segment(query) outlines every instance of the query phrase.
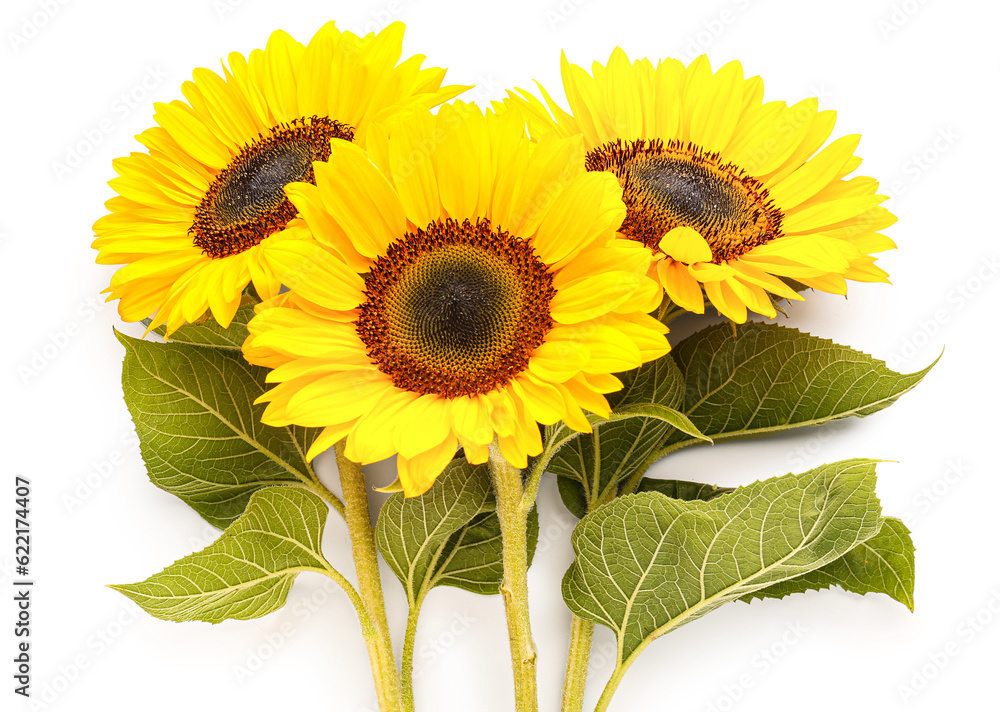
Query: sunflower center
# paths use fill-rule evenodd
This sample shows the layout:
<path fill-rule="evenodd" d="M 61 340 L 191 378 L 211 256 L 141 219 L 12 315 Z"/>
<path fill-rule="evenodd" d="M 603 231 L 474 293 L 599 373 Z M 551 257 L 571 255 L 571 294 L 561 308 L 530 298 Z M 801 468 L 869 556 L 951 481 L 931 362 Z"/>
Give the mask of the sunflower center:
<path fill-rule="evenodd" d="M 492 227 L 488 220 L 458 222 L 449 220 L 432 224 L 393 243 L 366 276 L 366 300 L 360 308 L 356 329 L 375 363 L 401 389 L 450 397 L 484 393 L 504 384 L 526 368 L 530 355 L 553 326 L 548 306 L 555 293 L 551 275 L 527 242 Z"/>
<path fill-rule="evenodd" d="M 623 142 L 619 140 L 596 148 L 587 155 L 587 170 L 614 172 L 622 186 L 627 213 L 620 231 L 627 237 L 642 242 L 656 252 L 661 238 L 674 227 L 687 226 L 696 229 L 711 247 L 714 262 L 719 263 L 736 258 L 755 247 L 781 236 L 781 213 L 769 199 L 767 191 L 759 181 L 734 164 L 721 162 L 718 153 L 707 153 L 694 144 L 642 140 Z"/>
<path fill-rule="evenodd" d="M 277 126 L 266 136 L 262 135 L 245 146 L 226 168 L 217 174 L 195 212 L 195 219 L 190 231 L 195 245 L 211 258 L 221 258 L 242 252 L 284 228 L 297 212 L 284 193 L 284 186 L 293 182 L 315 182 L 312 162 L 328 160 L 331 138 L 353 140 L 353 128 L 327 118 L 315 117 L 294 120 Z"/>

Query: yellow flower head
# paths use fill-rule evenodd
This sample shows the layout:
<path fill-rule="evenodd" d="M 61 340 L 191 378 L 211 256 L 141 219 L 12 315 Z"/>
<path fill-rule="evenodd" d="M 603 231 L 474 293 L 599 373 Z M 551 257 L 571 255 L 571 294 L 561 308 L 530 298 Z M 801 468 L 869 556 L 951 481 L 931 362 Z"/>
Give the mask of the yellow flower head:
<path fill-rule="evenodd" d="M 469 104 L 444 105 L 436 116 L 425 110 L 409 112 L 387 129 L 371 126 L 366 153 L 355 144 L 334 138 L 329 163 L 315 165 L 316 185 L 296 183 L 285 190 L 316 241 L 284 241 L 275 248 L 280 277 L 291 290 L 259 306 L 242 351 L 249 362 L 273 368 L 267 380 L 279 384 L 261 398 L 269 403 L 262 420 L 276 426 L 295 424 L 325 428 L 308 453 L 310 458 L 346 436 L 346 457 L 365 464 L 398 454 L 399 482 L 408 496 L 424 493 L 461 446 L 470 463 L 485 463 L 491 442 L 519 468 L 543 447 L 538 425 L 563 421 L 578 431 L 591 430 L 583 409 L 606 417 L 610 410 L 603 394 L 622 388 L 615 374 L 668 353 L 665 327 L 646 313 L 657 307 L 663 292 L 647 275 L 651 254 L 639 244 L 615 238 L 626 210 L 614 175 L 585 171 L 582 138 L 528 140 L 519 110 L 483 113 Z"/>
<path fill-rule="evenodd" d="M 168 333 L 210 311 L 219 323 L 227 327 L 240 303 L 242 291 L 251 281 L 261 298 L 273 297 L 281 287 L 269 259 L 269 247 L 282 241 L 308 238 L 282 189 L 286 183 L 313 180 L 312 162 L 327 160 L 332 137 L 364 145 L 368 126 L 412 106 L 433 107 L 459 94 L 465 87 L 441 86 L 445 69 L 420 69 L 420 55 L 400 62 L 403 24 L 395 23 L 379 33 L 360 37 L 337 29 L 331 21 L 305 46 L 279 30 L 270 37 L 265 50 L 254 50 L 248 58 L 233 52 L 221 74 L 199 68 L 182 88 L 186 100 L 156 105 L 155 126 L 136 137 L 148 149 L 113 162 L 119 177 L 109 183 L 118 195 L 105 204 L 110 212 L 94 225 L 99 264 L 125 264 L 112 278 L 108 300 L 119 299 L 119 313 L 125 321 L 137 321 L 153 315 L 153 325 L 166 324 Z"/>
<path fill-rule="evenodd" d="M 592 74 L 562 58 L 562 79 L 572 115 L 561 109 L 542 88 L 545 103 L 521 89 L 506 101 L 527 112 L 533 135 L 584 135 L 588 170 L 613 172 L 621 183 L 628 212 L 620 233 L 647 246 L 655 256 L 651 270 L 672 301 L 688 310 L 702 314 L 706 296 L 720 312 L 735 322 L 745 322 L 748 309 L 773 318 L 775 309 L 768 293 L 791 299 L 802 299 L 782 277 L 828 292 L 846 294 L 846 280 L 888 281 L 871 254 L 896 247 L 891 240 L 878 232 L 896 220 L 881 204 L 887 197 L 875 194 L 879 183 L 868 177 L 845 179 L 862 161 L 854 155 L 860 136 L 843 136 L 820 150 L 833 130 L 836 112 L 818 110 L 817 99 L 807 99 L 790 107 L 782 102 L 764 103 L 761 77 L 744 78 L 741 64 L 732 61 L 713 74 L 704 55 L 687 66 L 668 58 L 654 67 L 648 59 L 631 62 L 619 47 L 604 66 L 595 62 Z"/>

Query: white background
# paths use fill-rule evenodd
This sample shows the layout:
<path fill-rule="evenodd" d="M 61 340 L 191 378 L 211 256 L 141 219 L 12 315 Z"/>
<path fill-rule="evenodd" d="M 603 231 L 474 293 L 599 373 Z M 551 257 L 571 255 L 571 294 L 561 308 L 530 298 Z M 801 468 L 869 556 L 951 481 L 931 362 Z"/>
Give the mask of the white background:
<path fill-rule="evenodd" d="M 882 259 L 895 285 L 851 285 L 849 299 L 813 293 L 780 321 L 875 354 L 904 372 L 923 368 L 946 346 L 943 360 L 920 387 L 877 416 L 768 440 L 684 451 L 657 469 L 663 475 L 733 485 L 852 456 L 884 457 L 878 489 L 886 512 L 907 518 L 919 551 L 915 613 L 884 597 L 829 591 L 762 603 L 731 605 L 653 644 L 627 676 L 611 709 L 688 711 L 1000 709 L 995 690 L 1000 637 L 1000 571 L 997 566 L 997 370 L 997 106 L 996 3 L 899 0 L 723 0 L 643 3 L 621 0 L 477 3 L 391 0 L 319 3 L 302 0 L 183 0 L 155 3 L 114 0 L 5 0 L 1 14 L 0 264 L 4 289 L 0 562 L 4 563 L 0 615 L 0 710 L 330 709 L 360 712 L 376 708 L 365 651 L 347 599 L 319 576 L 300 576 L 286 608 L 261 620 L 217 625 L 167 623 L 139 614 L 104 583 L 137 581 L 216 538 L 216 532 L 183 504 L 147 482 L 120 389 L 121 348 L 111 334 L 118 315 L 97 298 L 113 270 L 93 265 L 91 224 L 102 214 L 113 158 L 139 148 L 132 136 L 151 124 L 152 101 L 170 101 L 196 66 L 217 67 L 220 56 L 261 46 L 280 27 L 304 42 L 329 18 L 354 31 L 378 30 L 393 19 L 408 23 L 404 54 L 423 53 L 454 82 L 479 85 L 470 95 L 480 101 L 501 97 L 505 88 L 538 79 L 560 98 L 559 51 L 585 67 L 621 44 L 632 57 L 692 56 L 707 50 L 715 67 L 734 58 L 765 78 L 766 98 L 793 101 L 818 94 L 822 107 L 839 110 L 836 135 L 861 132 L 862 173 L 881 179 L 900 222 L 888 231 L 901 248 Z M 417 698 L 421 710 L 491 712 L 513 708 L 501 600 L 440 588 L 428 598 L 419 632 Z M 542 711 L 557 710 L 569 621 L 557 585 L 570 560 L 570 520 L 548 479 L 540 496 L 544 539 L 530 576 Z M 15 472 L 33 479 L 34 706 L 13 695 L 10 565 Z M 598 630 L 588 710 L 610 672 L 611 635 Z M 343 523 L 331 516 L 325 543 L 334 565 L 349 571 Z M 401 631 L 405 614 L 400 588 L 385 569 L 392 624 Z M 376 466 L 371 478 L 380 485 L 392 478 L 390 466 Z M 690 333 L 692 324 L 680 322 L 674 335 Z"/>

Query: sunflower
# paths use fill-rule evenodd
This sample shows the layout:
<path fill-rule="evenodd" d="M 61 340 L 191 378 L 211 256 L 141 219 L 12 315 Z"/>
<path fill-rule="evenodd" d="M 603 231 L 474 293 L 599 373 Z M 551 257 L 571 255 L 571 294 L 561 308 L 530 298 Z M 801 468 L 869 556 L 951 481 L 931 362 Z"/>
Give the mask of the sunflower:
<path fill-rule="evenodd" d="M 365 464 L 398 454 L 399 485 L 409 497 L 424 493 L 461 446 L 470 463 L 484 463 L 494 441 L 505 458 L 521 469 L 543 448 L 538 424 L 564 423 L 580 432 L 592 429 L 584 410 L 606 417 L 610 411 L 605 395 L 623 386 L 614 374 L 667 354 L 666 328 L 648 314 L 662 300 L 662 290 L 647 275 L 651 254 L 640 245 L 615 237 L 625 213 L 621 188 L 611 174 L 585 171 L 581 137 L 529 141 L 521 111 L 483 112 L 466 103 L 443 106 L 436 116 L 425 110 L 409 112 L 389 129 L 370 127 L 367 154 L 356 144 L 334 138 L 329 163 L 315 165 L 316 185 L 296 183 L 285 190 L 316 241 L 287 241 L 279 275 L 290 291 L 259 305 L 242 352 L 250 362 L 272 368 L 267 380 L 279 384 L 260 398 L 268 404 L 261 420 L 275 426 L 291 424 L 325 428 L 307 453 L 309 459 L 346 437 L 345 456 Z"/>
<path fill-rule="evenodd" d="M 332 22 L 324 26 L 305 47 L 280 30 L 271 35 L 264 50 L 254 50 L 248 58 L 232 53 L 221 74 L 198 68 L 181 89 L 187 100 L 155 105 L 157 125 L 136 137 L 147 150 L 113 162 L 119 177 L 109 183 L 118 194 L 105 204 L 110 212 L 94 224 L 98 264 L 125 264 L 111 279 L 108 300 L 119 299 L 119 313 L 125 321 L 138 321 L 154 314 L 151 328 L 165 323 L 169 333 L 185 322 L 196 322 L 208 309 L 221 325 L 227 328 L 250 282 L 262 299 L 275 295 L 281 286 L 274 273 L 270 251 L 285 242 L 309 238 L 282 190 L 285 183 L 314 180 L 313 162 L 327 160 L 331 138 L 364 144 L 368 126 L 412 105 L 430 108 L 459 94 L 466 87 L 440 86 L 446 70 L 436 68 L 420 69 L 421 55 L 399 62 L 404 25 L 396 22 L 378 34 L 361 37 L 337 29 Z"/>
<path fill-rule="evenodd" d="M 876 194 L 878 183 L 870 177 L 844 178 L 861 164 L 854 154 L 860 136 L 841 137 L 820 150 L 833 130 L 836 112 L 819 110 L 815 97 L 790 106 L 782 102 L 764 103 L 761 77 L 745 79 L 740 62 L 730 62 L 714 73 L 703 55 L 687 66 L 670 58 L 655 66 L 647 59 L 631 63 L 619 47 L 604 66 L 595 62 L 592 74 L 562 58 L 562 79 L 572 114 L 560 108 L 540 86 L 544 101 L 519 88 L 506 100 L 528 114 L 532 135 L 584 135 L 588 170 L 613 172 L 621 184 L 628 213 L 620 234 L 647 246 L 655 257 L 650 270 L 674 304 L 702 314 L 706 297 L 726 318 L 743 323 L 748 309 L 772 318 L 776 314 L 770 295 L 801 300 L 790 280 L 827 292 L 846 295 L 846 280 L 887 282 L 887 275 L 870 254 L 894 248 L 894 242 L 878 232 L 896 220 L 881 204 L 887 196 Z"/>

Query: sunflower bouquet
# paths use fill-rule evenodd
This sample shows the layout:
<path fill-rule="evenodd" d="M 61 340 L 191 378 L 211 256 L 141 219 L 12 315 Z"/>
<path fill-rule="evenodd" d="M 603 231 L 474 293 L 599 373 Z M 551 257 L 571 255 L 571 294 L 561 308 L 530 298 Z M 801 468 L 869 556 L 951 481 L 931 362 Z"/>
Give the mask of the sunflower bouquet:
<path fill-rule="evenodd" d="M 792 106 L 763 100 L 763 83 L 734 61 L 713 72 L 708 60 L 630 61 L 620 48 L 590 71 L 561 60 L 566 109 L 545 91 L 513 90 L 486 109 L 455 99 L 469 87 L 443 85 L 445 71 L 402 56 L 402 24 L 360 38 L 328 23 L 305 46 L 279 31 L 248 57 L 231 53 L 219 73 L 199 68 L 182 88 L 184 99 L 156 105 L 155 126 L 136 137 L 146 149 L 116 161 L 108 213 L 95 223 L 97 262 L 119 266 L 107 291 L 124 321 L 146 323 L 144 339 L 117 334 L 125 350 L 123 388 L 152 483 L 180 498 L 222 531 L 217 541 L 138 583 L 113 586 L 154 616 L 173 621 L 253 619 L 283 607 L 297 574 L 311 571 L 334 579 L 356 610 L 382 712 L 413 710 L 414 643 L 421 604 L 435 586 L 503 597 L 508 625 L 516 711 L 537 710 L 536 663 L 526 577 L 538 537 L 537 496 L 542 477 L 555 477 L 565 507 L 580 520 L 571 538 L 575 558 L 561 585 L 571 624 L 562 710 L 582 711 L 594 626 L 606 625 L 617 637 L 616 665 L 594 709 L 605 711 L 628 668 L 653 640 L 726 604 L 837 586 L 856 593 L 884 593 L 913 609 L 913 544 L 903 523 L 880 512 L 873 460 L 847 460 L 734 488 L 647 476 L 651 465 L 686 447 L 761 436 L 875 413 L 915 386 L 927 371 L 902 375 L 863 353 L 771 322 L 786 302 L 803 300 L 810 289 L 846 295 L 847 281 L 887 282 L 873 255 L 895 247 L 880 231 L 894 223 L 874 178 L 849 176 L 859 167 L 857 135 L 830 140 L 835 117 L 810 98 Z M 383 594 L 380 556 L 403 586 L 410 609 L 398 666 Z M 323 530 L 331 507 L 346 523 L 356 572 L 352 581 L 323 556 Z M 398 475 L 373 526 L 363 465 L 394 458 Z M 710 307 L 723 318 L 677 343 L 668 338 L 670 321 Z M 313 461 L 332 449 L 338 481 L 322 482 Z"/>

